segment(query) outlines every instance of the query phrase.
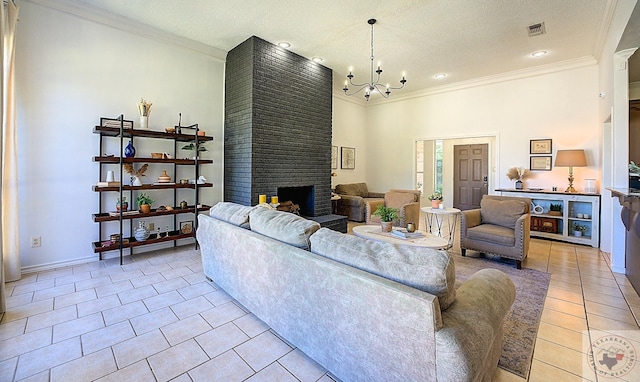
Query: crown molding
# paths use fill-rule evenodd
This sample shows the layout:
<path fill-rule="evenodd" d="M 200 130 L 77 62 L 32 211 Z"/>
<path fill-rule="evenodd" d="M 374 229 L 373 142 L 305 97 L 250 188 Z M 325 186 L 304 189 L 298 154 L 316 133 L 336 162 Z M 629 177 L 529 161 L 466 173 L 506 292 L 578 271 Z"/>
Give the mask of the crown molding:
<path fill-rule="evenodd" d="M 608 0 L 599 26 L 596 41 L 593 48 L 594 57 L 601 58 L 606 41 L 607 36 L 611 27 L 611 23 L 612 23 L 617 6 L 619 0 Z"/>
<path fill-rule="evenodd" d="M 446 85 L 424 89 L 394 97 L 393 100 L 385 99 L 377 99 L 370 101 L 368 106 L 375 106 L 392 102 L 399 102 L 422 97 L 467 89 L 526 78 L 544 75 L 552 73 L 576 69 L 596 65 L 597 61 L 594 57 L 589 56 L 545 65 L 487 76 L 465 81 L 458 82 Z"/>
<path fill-rule="evenodd" d="M 163 43 L 177 46 L 203 54 L 211 57 L 222 62 L 226 61 L 226 51 L 183 37 L 179 36 L 151 26 L 137 22 L 131 19 L 108 12 L 80 3 L 74 2 L 70 0 L 22 0 L 22 1 L 39 5 L 94 22 L 119 30 L 130 33 Z"/>

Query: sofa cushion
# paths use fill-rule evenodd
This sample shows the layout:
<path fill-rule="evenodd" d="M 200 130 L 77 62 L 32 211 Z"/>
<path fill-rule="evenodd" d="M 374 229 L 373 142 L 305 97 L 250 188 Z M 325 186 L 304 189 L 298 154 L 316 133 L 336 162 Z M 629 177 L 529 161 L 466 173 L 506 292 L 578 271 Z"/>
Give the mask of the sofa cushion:
<path fill-rule="evenodd" d="M 436 250 L 422 247 L 398 246 L 392 244 L 364 239 L 353 235 L 343 234 L 326 228 L 322 228 L 311 236 L 311 252 L 400 283 L 429 293 L 436 296 L 439 301 L 440 308 L 444 310 L 454 301 L 456 292 L 455 285 L 455 268 L 453 260 L 446 251 Z"/>
<path fill-rule="evenodd" d="M 336 190 L 334 191 L 338 194 L 364 197 L 367 197 L 369 193 L 366 183 L 354 183 L 352 184 L 342 184 L 336 185 Z"/>
<path fill-rule="evenodd" d="M 306 219 L 292 213 L 285 212 L 264 208 L 255 208 L 250 212 L 249 219 L 251 230 L 253 231 L 296 247 L 308 250 L 310 248 L 309 237 L 320 228 L 320 224 L 314 221 Z"/>
<path fill-rule="evenodd" d="M 481 201 L 481 215 L 483 224 L 493 224 L 504 227 L 510 228 L 514 228 L 516 222 L 522 215 L 526 213 L 526 207 L 524 202 L 515 200 L 498 200 L 487 198 L 483 198 Z"/>
<path fill-rule="evenodd" d="M 249 220 L 249 213 L 255 207 L 247 206 L 229 202 L 219 202 L 210 208 L 209 215 L 215 218 L 237 226 L 242 226 L 247 224 Z"/>
<path fill-rule="evenodd" d="M 467 239 L 479 240 L 499 244 L 505 246 L 515 246 L 515 233 L 514 229 L 504 227 L 492 224 L 484 224 L 473 227 L 467 229 Z"/>

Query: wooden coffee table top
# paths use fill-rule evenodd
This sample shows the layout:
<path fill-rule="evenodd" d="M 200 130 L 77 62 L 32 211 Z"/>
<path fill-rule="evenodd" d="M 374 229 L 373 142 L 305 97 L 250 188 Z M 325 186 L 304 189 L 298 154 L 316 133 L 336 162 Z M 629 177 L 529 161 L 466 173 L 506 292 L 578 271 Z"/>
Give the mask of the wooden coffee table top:
<path fill-rule="evenodd" d="M 360 225 L 353 228 L 354 235 L 367 239 L 401 245 L 406 245 L 438 249 L 446 248 L 449 244 L 447 239 L 427 233 L 421 232 L 423 236 L 418 238 L 410 238 L 404 239 L 396 236 L 390 233 L 382 232 L 380 224 L 376 225 Z M 394 227 L 395 230 L 400 228 Z"/>

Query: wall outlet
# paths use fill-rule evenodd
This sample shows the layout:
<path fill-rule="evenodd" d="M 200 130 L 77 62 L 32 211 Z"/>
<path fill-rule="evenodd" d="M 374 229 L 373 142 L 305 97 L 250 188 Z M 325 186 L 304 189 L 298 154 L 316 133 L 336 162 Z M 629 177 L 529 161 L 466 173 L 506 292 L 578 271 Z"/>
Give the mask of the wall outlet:
<path fill-rule="evenodd" d="M 31 237 L 31 247 L 40 247 L 41 245 L 41 237 L 39 236 L 33 236 L 35 237 Z"/>
<path fill-rule="evenodd" d="M 148 226 L 149 231 L 154 231 L 155 229 L 155 224 L 153 223 L 149 223 Z"/>

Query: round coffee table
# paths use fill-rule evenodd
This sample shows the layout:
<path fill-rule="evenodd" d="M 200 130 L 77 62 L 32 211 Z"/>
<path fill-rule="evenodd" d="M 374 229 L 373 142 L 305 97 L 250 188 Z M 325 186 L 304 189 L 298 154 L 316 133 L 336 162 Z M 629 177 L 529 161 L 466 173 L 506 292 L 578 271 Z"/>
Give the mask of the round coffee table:
<path fill-rule="evenodd" d="M 395 244 L 406 245 L 439 249 L 444 249 L 449 245 L 448 240 L 428 233 L 421 232 L 422 236 L 421 237 L 404 239 L 396 236 L 390 233 L 382 232 L 380 224 L 376 225 L 360 225 L 353 228 L 354 235 L 367 239 Z M 395 229 L 405 231 L 407 230 L 393 227 Z"/>

